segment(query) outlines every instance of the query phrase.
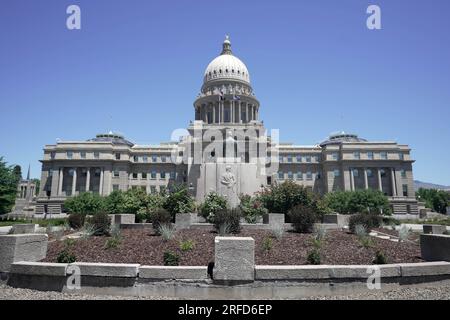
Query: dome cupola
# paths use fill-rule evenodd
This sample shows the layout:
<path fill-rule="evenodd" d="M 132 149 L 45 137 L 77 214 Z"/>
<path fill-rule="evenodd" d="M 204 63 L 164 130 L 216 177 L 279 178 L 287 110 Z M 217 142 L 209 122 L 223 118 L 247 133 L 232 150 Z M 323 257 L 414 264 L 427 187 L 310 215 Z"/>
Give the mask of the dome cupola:
<path fill-rule="evenodd" d="M 235 80 L 242 81 L 248 84 L 250 83 L 250 77 L 247 68 L 243 62 L 238 58 L 232 54 L 231 45 L 230 41 L 229 36 L 227 36 L 223 43 L 223 48 L 221 54 L 213 60 L 210 63 L 207 67 L 204 74 L 204 83 L 215 80 Z"/>

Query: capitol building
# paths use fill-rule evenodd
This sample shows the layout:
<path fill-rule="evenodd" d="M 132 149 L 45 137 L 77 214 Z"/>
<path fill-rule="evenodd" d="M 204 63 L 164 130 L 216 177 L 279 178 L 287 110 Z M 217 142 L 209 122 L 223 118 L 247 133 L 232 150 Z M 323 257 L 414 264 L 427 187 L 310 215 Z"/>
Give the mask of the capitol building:
<path fill-rule="evenodd" d="M 310 146 L 289 144 L 280 142 L 276 131 L 268 131 L 259 116 L 260 104 L 253 91 L 250 74 L 245 64 L 233 54 L 229 37 L 224 40 L 221 54 L 211 61 L 205 71 L 200 92 L 193 104 L 194 118 L 177 141 L 152 145 L 137 145 L 123 136 L 112 132 L 101 134 L 87 141 L 58 141 L 55 145 L 45 145 L 42 162 L 41 187 L 36 202 L 36 214 L 59 214 L 64 212 L 63 202 L 69 197 L 85 192 L 92 192 L 105 196 L 116 190 L 140 188 L 149 193 L 154 193 L 169 190 L 175 184 L 185 183 L 194 197 L 201 202 L 208 193 L 216 192 L 228 198 L 230 206 L 237 206 L 240 194 L 254 194 L 269 185 L 291 180 L 321 195 L 339 190 L 376 189 L 387 195 L 395 214 L 418 214 L 413 181 L 412 162 L 409 146 L 392 141 L 368 141 L 355 134 L 341 132 L 333 134 L 319 144 Z"/>

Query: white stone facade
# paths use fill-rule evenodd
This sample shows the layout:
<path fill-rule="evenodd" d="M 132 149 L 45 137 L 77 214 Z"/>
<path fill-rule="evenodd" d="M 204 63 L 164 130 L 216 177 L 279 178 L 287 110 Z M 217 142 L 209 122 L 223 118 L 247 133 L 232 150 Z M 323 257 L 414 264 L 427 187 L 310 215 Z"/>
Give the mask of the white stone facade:
<path fill-rule="evenodd" d="M 327 141 L 315 146 L 301 146 L 279 143 L 274 134 L 268 135 L 259 115 L 260 104 L 253 92 L 248 71 L 244 63 L 232 54 L 229 38 L 224 41 L 222 53 L 209 64 L 205 72 L 201 91 L 194 103 L 195 120 L 191 122 L 187 129 L 188 134 L 177 142 L 165 143 L 155 146 L 140 146 L 126 140 L 123 136 L 112 133 L 99 135 L 90 141 L 64 141 L 45 146 L 42 164 L 41 186 L 35 213 L 60 213 L 63 209 L 62 204 L 66 198 L 84 192 L 94 192 L 106 196 L 114 190 L 127 190 L 131 188 L 141 188 L 149 193 L 163 191 L 173 184 L 184 183 L 200 203 L 211 190 L 227 197 L 232 206 L 237 206 L 239 194 L 252 194 L 273 183 L 292 180 L 319 194 L 340 190 L 373 189 L 380 190 L 389 196 L 395 213 L 418 214 L 414 192 L 412 166 L 409 146 L 390 141 L 367 141 L 355 135 L 342 133 L 331 135 Z"/>

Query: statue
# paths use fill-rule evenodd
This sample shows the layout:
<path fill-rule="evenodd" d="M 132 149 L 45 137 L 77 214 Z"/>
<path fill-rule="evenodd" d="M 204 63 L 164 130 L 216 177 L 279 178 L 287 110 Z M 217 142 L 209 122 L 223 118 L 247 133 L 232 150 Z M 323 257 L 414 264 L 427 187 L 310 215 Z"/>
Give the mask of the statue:
<path fill-rule="evenodd" d="M 231 189 L 234 191 L 233 189 L 235 184 L 236 184 L 236 179 L 233 173 L 231 173 L 231 166 L 227 165 L 229 166 L 226 166 L 226 172 L 222 175 L 221 180 L 220 182 L 228 188 L 226 189 Z"/>
<path fill-rule="evenodd" d="M 224 187 L 222 190 L 221 194 L 226 198 L 230 207 L 232 208 L 236 207 L 239 203 L 239 199 L 237 193 L 235 189 L 236 183 L 237 183 L 235 175 L 231 172 L 231 166 L 227 164 L 226 168 L 226 172 L 221 176 L 220 182 Z"/>

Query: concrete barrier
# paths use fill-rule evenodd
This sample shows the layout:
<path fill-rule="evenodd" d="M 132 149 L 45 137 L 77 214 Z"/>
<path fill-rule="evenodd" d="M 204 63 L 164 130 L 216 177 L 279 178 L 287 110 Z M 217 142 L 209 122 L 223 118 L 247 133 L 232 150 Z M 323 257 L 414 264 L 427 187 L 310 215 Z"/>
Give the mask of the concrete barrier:
<path fill-rule="evenodd" d="M 120 224 L 120 228 L 123 229 L 141 230 L 148 229 L 152 229 L 152 224 L 150 223 L 133 223 L 131 224 Z"/>
<path fill-rule="evenodd" d="M 384 278 L 401 276 L 400 266 L 396 264 L 391 264 L 389 265 L 321 265 L 283 266 L 255 266 L 255 280 L 310 280 L 333 279 L 367 279 L 373 272 L 374 268 L 378 268 L 380 271 L 380 276 Z"/>
<path fill-rule="evenodd" d="M 9 272 L 12 263 L 22 261 L 38 261 L 43 259 L 46 257 L 48 241 L 48 236 L 45 234 L 20 234 L 16 235 L 0 235 L 0 272 Z"/>
<path fill-rule="evenodd" d="M 213 273 L 214 275 L 214 281 L 224 282 L 243 281 L 254 281 L 254 258 L 255 242 L 253 238 L 249 237 L 215 237 L 215 264 Z"/>
<path fill-rule="evenodd" d="M 401 273 L 402 277 L 418 277 L 431 276 L 446 275 L 450 275 L 450 263 L 446 262 L 427 262 L 423 263 L 415 263 L 399 264 L 401 269 Z"/>
<path fill-rule="evenodd" d="M 125 264 L 103 263 L 96 263 L 77 262 L 69 265 L 79 267 L 81 272 L 81 276 L 111 277 L 128 278 L 134 278 L 138 276 L 139 264 Z"/>
<path fill-rule="evenodd" d="M 115 224 L 121 225 L 122 224 L 134 224 L 135 222 L 135 215 L 133 214 L 115 214 L 110 216 L 112 216 L 112 223 Z"/>
<path fill-rule="evenodd" d="M 16 262 L 11 265 L 10 273 L 13 274 L 31 275 L 48 276 L 66 276 L 66 270 L 69 264 L 61 263 L 51 263 L 37 262 L 33 262 L 19 261 L 21 262 Z"/>
<path fill-rule="evenodd" d="M 420 239 L 421 255 L 424 260 L 429 261 L 450 261 L 450 235 L 434 234 L 421 234 Z"/>
<path fill-rule="evenodd" d="M 285 221 L 285 215 L 280 213 L 269 213 L 263 216 L 263 222 L 264 224 L 268 224 L 271 227 L 275 228 L 280 227 L 284 227 Z"/>
<path fill-rule="evenodd" d="M 323 223 L 326 224 L 336 224 L 340 227 L 348 226 L 349 224 L 350 215 L 334 214 L 325 214 L 323 219 Z"/>
<path fill-rule="evenodd" d="M 192 222 L 192 218 L 191 213 L 177 213 L 175 219 L 175 227 L 177 230 L 188 229 L 191 227 Z"/>
<path fill-rule="evenodd" d="M 34 224 L 16 224 L 14 225 L 13 225 L 10 231 L 10 234 L 30 234 L 35 233 L 36 227 L 38 225 Z"/>
<path fill-rule="evenodd" d="M 442 225 L 436 225 L 428 224 L 424 224 L 423 227 L 423 233 L 426 234 L 444 234 L 446 231 L 446 226 Z"/>
<path fill-rule="evenodd" d="M 179 280 L 182 279 L 195 279 L 199 280 L 208 278 L 206 266 L 139 266 L 139 278 L 142 279 L 162 280 L 173 279 Z"/>

